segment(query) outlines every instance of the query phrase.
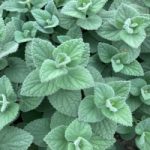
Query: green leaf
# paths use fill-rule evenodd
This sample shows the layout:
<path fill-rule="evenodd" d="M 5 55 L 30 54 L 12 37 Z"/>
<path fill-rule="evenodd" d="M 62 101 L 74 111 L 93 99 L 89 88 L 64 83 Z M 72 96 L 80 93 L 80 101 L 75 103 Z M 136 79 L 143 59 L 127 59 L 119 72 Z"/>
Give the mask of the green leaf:
<path fill-rule="evenodd" d="M 29 70 L 26 65 L 24 61 L 24 60 L 21 59 L 17 57 L 10 57 L 6 60 L 8 60 L 8 66 L 5 70 L 5 73 L 6 75 L 12 82 L 17 83 L 22 83 L 26 77 L 29 73 Z"/>
<path fill-rule="evenodd" d="M 47 10 L 35 9 L 33 10 L 31 11 L 33 12 L 31 12 L 33 16 L 36 20 L 38 24 L 46 29 L 55 27 L 59 24 L 59 20 L 58 19 L 55 15 L 51 15 Z"/>
<path fill-rule="evenodd" d="M 39 74 L 39 70 L 33 70 L 26 78 L 23 83 L 22 86 L 21 91 L 21 95 L 26 96 L 40 97 L 50 95 L 54 93 L 59 89 L 56 85 L 56 82 L 55 81 L 51 81 L 42 83 L 40 80 Z"/>
<path fill-rule="evenodd" d="M 109 99 L 106 101 L 106 106 L 102 108 L 102 112 L 104 116 L 105 115 L 108 118 L 117 123 L 119 123 L 125 126 L 132 126 L 132 114 L 128 106 L 124 101 L 124 98 L 118 97 L 114 97 Z"/>
<path fill-rule="evenodd" d="M 40 39 L 34 39 L 32 43 L 32 48 L 31 52 L 32 50 L 32 55 L 34 63 L 36 67 L 41 67 L 41 66 L 44 61 L 44 60 L 48 59 L 52 59 L 52 51 L 53 51 L 55 47 L 48 41 Z"/>
<path fill-rule="evenodd" d="M 24 129 L 26 131 L 30 133 L 34 138 L 33 143 L 37 145 L 38 146 L 42 147 L 46 147 L 46 145 L 44 141 L 43 140 L 43 139 L 47 134 L 50 130 L 50 120 L 46 118 L 41 118 L 43 119 L 39 119 L 32 121 L 25 126 Z"/>
<path fill-rule="evenodd" d="M 10 48 L 13 48 L 16 46 L 13 47 L 14 39 L 15 26 L 14 25 L 12 21 L 11 21 L 7 23 L 6 26 L 6 32 L 5 39 L 3 41 L 5 44 L 10 42 L 11 44 L 12 42 L 12 46 L 10 43 Z M 15 43 L 16 43 L 16 42 L 15 41 Z M 14 43 L 14 45 L 15 45 L 15 44 Z M 9 48 L 9 47 L 8 46 L 8 48 Z"/>
<path fill-rule="evenodd" d="M 1 41 L 5 38 L 6 30 L 5 24 L 3 18 L 0 17 L 0 41 Z"/>
<path fill-rule="evenodd" d="M 144 30 L 140 30 L 139 32 L 134 34 L 130 34 L 125 31 L 121 31 L 120 34 L 121 41 L 122 39 L 125 43 L 134 48 L 138 48 L 142 43 L 145 39 L 146 38 L 146 34 Z"/>
<path fill-rule="evenodd" d="M 87 53 L 89 52 L 87 51 L 85 51 L 85 43 L 80 39 L 72 39 L 70 40 L 65 42 L 60 45 L 56 48 L 54 50 L 53 55 L 55 59 L 58 57 L 58 54 L 63 53 L 67 55 L 69 58 L 70 56 L 71 61 L 67 64 L 67 66 L 74 67 L 74 66 L 79 65 L 82 63 L 82 59 L 83 59 L 84 52 Z"/>
<path fill-rule="evenodd" d="M 36 68 L 35 67 L 33 60 L 32 53 L 31 54 L 32 50 L 32 42 L 30 42 L 26 44 L 25 51 L 25 62 L 27 67 L 32 70 Z"/>
<path fill-rule="evenodd" d="M 124 65 L 120 63 L 120 62 L 119 58 L 117 62 L 117 59 L 115 62 L 114 59 L 112 59 L 111 62 L 112 62 L 112 66 L 113 70 L 115 73 L 119 72 L 123 69 Z"/>
<path fill-rule="evenodd" d="M 32 0 L 31 3 L 32 3 L 34 8 L 41 8 L 47 4 L 47 0 L 41 0 L 43 1 L 39 0 Z"/>
<path fill-rule="evenodd" d="M 135 132 L 139 135 L 142 135 L 144 131 L 145 132 L 150 132 L 149 123 L 150 125 L 150 118 L 148 118 L 146 119 L 141 121 L 137 124 L 135 128 Z"/>
<path fill-rule="evenodd" d="M 69 36 L 74 39 L 79 38 L 83 37 L 82 36 L 82 33 L 81 28 L 77 26 L 74 26 L 70 28 L 67 33 L 67 36 Z"/>
<path fill-rule="evenodd" d="M 76 68 L 68 69 L 68 74 L 65 75 L 58 78 L 57 80 L 57 84 L 60 88 L 68 90 L 79 90 L 87 88 L 92 87 L 94 86 L 94 82 L 92 76 L 88 70 L 82 67 L 74 67 Z"/>
<path fill-rule="evenodd" d="M 129 94 L 131 85 L 130 82 L 131 81 L 113 81 L 115 82 L 110 82 L 108 83 L 113 89 L 115 93 L 115 96 L 118 96 L 127 98 Z"/>
<path fill-rule="evenodd" d="M 65 138 L 64 136 L 65 134 L 66 127 L 64 126 L 60 126 L 58 127 L 57 127 L 50 132 L 45 136 L 44 140 L 52 150 L 59 150 L 57 149 L 62 150 L 67 150 L 68 148 L 68 142 Z"/>
<path fill-rule="evenodd" d="M 66 3 L 64 7 L 62 8 L 61 12 L 62 14 L 76 18 L 82 18 L 80 19 L 85 18 L 85 14 L 81 11 L 80 11 L 76 8 L 77 2 L 75 1 L 71 1 L 67 3 Z"/>
<path fill-rule="evenodd" d="M 81 101 L 78 112 L 79 120 L 86 122 L 92 122 L 90 123 L 99 122 L 104 119 L 104 117 L 100 109 L 96 107 L 96 106 L 94 102 L 94 96 L 88 96 L 86 97 Z"/>
<path fill-rule="evenodd" d="M 113 138 L 115 133 L 117 129 L 117 123 L 113 122 L 113 121 L 106 118 L 104 119 L 100 122 L 92 124 L 92 129 L 95 134 L 96 135 L 97 135 L 104 139 L 108 139 L 108 140 Z"/>
<path fill-rule="evenodd" d="M 150 90 L 150 85 L 146 85 L 142 87 L 141 90 L 142 99 L 141 99 L 143 103 L 148 104 L 146 105 L 150 105 L 150 92 L 149 94 Z"/>
<path fill-rule="evenodd" d="M 52 34 L 54 30 L 53 29 L 53 28 L 46 26 L 47 27 L 39 26 L 41 25 L 36 22 L 34 22 L 34 27 L 42 33 L 44 33 L 46 37 L 46 34 Z"/>
<path fill-rule="evenodd" d="M 87 139 L 87 140 L 91 138 L 92 134 L 92 131 L 90 125 L 84 122 L 78 121 L 77 119 L 73 121 L 67 128 L 65 132 L 65 138 L 69 141 L 73 141 L 77 140 L 78 137 L 81 137 Z"/>
<path fill-rule="evenodd" d="M 55 59 L 56 63 L 56 67 L 59 68 L 65 68 L 67 64 L 68 65 L 71 61 L 71 59 L 67 54 L 63 53 L 58 53 Z"/>
<path fill-rule="evenodd" d="M 136 60 L 132 62 L 132 63 L 124 65 L 124 67 L 121 71 L 121 73 L 128 75 L 135 76 L 143 76 L 144 74 L 143 68 L 142 68 L 141 64 L 137 61 Z"/>
<path fill-rule="evenodd" d="M 57 127 L 62 125 L 67 126 L 74 120 L 74 117 L 67 116 L 62 114 L 57 111 L 52 115 L 51 120 L 50 126 L 52 130 L 53 129 Z"/>
<path fill-rule="evenodd" d="M 141 48 L 133 48 L 123 42 L 119 42 L 115 44 L 118 44 L 116 46 L 118 47 L 119 51 L 119 52 L 123 53 L 121 52 L 126 52 L 128 55 L 128 61 L 126 62 L 131 63 L 132 62 L 139 57 L 141 50 Z"/>
<path fill-rule="evenodd" d="M 92 4 L 90 8 L 89 7 L 89 11 L 92 15 L 92 13 L 95 14 L 99 12 L 104 6 L 108 0 L 92 0 Z"/>
<path fill-rule="evenodd" d="M 46 59 L 42 64 L 41 68 L 40 69 L 40 76 L 41 82 L 47 82 L 51 80 L 56 79 L 61 76 L 67 74 L 68 72 L 66 68 L 57 68 L 56 63 L 54 61 Z"/>
<path fill-rule="evenodd" d="M 128 54 L 125 52 L 121 52 L 123 53 L 119 53 L 113 56 L 111 60 L 113 70 L 115 71 L 113 72 L 119 72 L 124 68 L 124 64 L 128 63 Z"/>
<path fill-rule="evenodd" d="M 31 144 L 33 140 L 33 137 L 27 132 L 21 129 L 11 126 L 12 127 L 7 127 L 0 131 L 0 149 L 3 150 L 27 150 Z"/>
<path fill-rule="evenodd" d="M 144 29 L 150 25 L 150 16 L 148 15 L 140 15 L 142 16 L 137 16 L 132 18 L 133 23 L 137 23 L 138 24 L 138 28 L 140 28 Z"/>
<path fill-rule="evenodd" d="M 51 104 L 55 109 L 63 114 L 68 115 L 66 116 L 71 116 L 76 117 L 78 112 L 78 108 L 81 100 L 81 92 L 79 91 L 75 91 L 63 90 L 59 90 L 59 91 L 54 94 L 53 94 L 48 97 L 49 101 Z"/>
<path fill-rule="evenodd" d="M 17 2 L 19 1 L 13 0 L 8 0 L 2 3 L 2 7 L 3 9 L 11 12 L 15 12 L 24 13 L 28 11 L 29 10 L 25 7 L 24 3 L 23 5 L 19 3 Z"/>
<path fill-rule="evenodd" d="M 144 4 L 148 7 L 150 7 L 150 1 L 148 0 L 144 0 Z"/>
<path fill-rule="evenodd" d="M 14 53 L 18 50 L 18 46 L 19 46 L 16 42 L 12 41 L 5 44 L 4 42 L 4 45 L 0 46 L 3 48 L 0 48 L 0 58 L 2 58 L 10 54 Z"/>
<path fill-rule="evenodd" d="M 4 94 L 9 102 L 15 102 L 17 98 L 16 99 L 16 95 L 10 81 L 6 76 L 2 76 L 0 79 L 0 86 L 3 88 L 0 88 L 0 94 Z"/>
<path fill-rule="evenodd" d="M 138 109 L 141 105 L 142 103 L 139 98 L 140 97 L 135 96 L 137 97 L 133 96 L 130 96 L 126 101 L 128 105 L 130 108 L 131 112 L 133 112 Z"/>
<path fill-rule="evenodd" d="M 80 137 L 75 140 L 77 141 L 74 141 L 74 145 L 75 149 L 89 150 L 93 150 L 93 147 L 90 142 L 85 139 L 81 137 Z"/>
<path fill-rule="evenodd" d="M 18 26 L 15 28 L 20 28 L 21 25 L 21 29 L 15 29 L 18 31 L 15 31 L 14 36 L 15 36 L 15 40 L 19 43 L 27 42 L 32 40 L 32 37 L 33 39 L 36 35 L 37 30 L 34 28 L 34 22 L 33 21 L 29 21 L 23 24 L 24 23 L 18 23 L 20 25 L 15 25 Z M 17 24 L 17 21 L 16 23 Z"/>
<path fill-rule="evenodd" d="M 150 130 L 149 126 L 150 122 L 150 118 L 146 118 L 148 119 L 143 120 L 136 125 L 135 130 L 135 131 L 138 135 L 136 139 L 136 144 L 138 147 L 139 148 L 143 150 L 148 150 L 150 145 Z"/>
<path fill-rule="evenodd" d="M 76 18 L 74 18 L 64 15 L 61 13 L 59 17 L 60 23 L 59 22 L 60 26 L 61 27 L 64 29 L 68 29 L 67 30 L 74 26 L 76 23 Z"/>
<path fill-rule="evenodd" d="M 106 84 L 102 83 L 98 83 L 98 85 L 97 83 L 94 89 L 94 101 L 97 107 L 100 108 L 105 104 L 106 99 L 113 97 L 115 94 L 115 93 L 112 87 Z"/>
<path fill-rule="evenodd" d="M 137 10 L 133 7 L 124 3 L 122 3 L 118 9 L 116 14 L 116 18 L 117 24 L 124 24 L 125 21 L 129 18 L 131 18 L 137 16 L 139 14 Z"/>
<path fill-rule="evenodd" d="M 78 19 L 77 21 L 77 25 L 81 27 L 86 30 L 96 30 L 101 26 L 102 22 L 102 20 L 99 16 L 95 15 L 92 15 L 84 19 Z"/>
<path fill-rule="evenodd" d="M 0 123 L 1 121 L 0 126 L 0 130 L 7 125 L 16 119 L 18 115 L 19 109 L 19 108 L 18 104 L 12 103 L 10 103 L 7 107 L 5 111 L 4 112 L 0 112 Z M 1 148 L 1 144 L 0 146 Z"/>
<path fill-rule="evenodd" d="M 19 99 L 20 103 L 20 110 L 24 112 L 27 112 L 32 110 L 38 107 L 41 103 L 43 99 L 43 97 L 27 97 L 21 96 L 20 101 Z"/>
<path fill-rule="evenodd" d="M 8 63 L 6 59 L 5 58 L 1 58 L 3 59 L 0 59 L 0 70 L 3 70 L 6 66 L 7 68 Z"/>
<path fill-rule="evenodd" d="M 116 41 L 120 40 L 120 30 L 117 28 L 115 28 L 117 27 L 112 24 L 108 22 L 104 22 L 100 28 L 96 31 L 98 35 L 108 40 L 112 41 Z"/>
<path fill-rule="evenodd" d="M 85 14 L 86 14 L 89 9 L 92 5 L 92 1 L 90 0 L 83 0 L 85 1 L 81 0 L 78 0 L 76 6 L 77 10 Z"/>
<path fill-rule="evenodd" d="M 109 139 L 109 140 L 101 138 L 102 137 L 96 136 L 92 136 L 92 139 L 91 137 L 90 141 L 93 146 L 93 150 L 105 150 L 111 146 L 115 143 L 115 139 Z"/>
<path fill-rule="evenodd" d="M 139 137 L 137 137 L 135 141 L 136 141 L 136 144 L 139 149 L 144 150 L 149 150 L 150 144 L 150 132 L 146 132 L 144 133 Z"/>
<path fill-rule="evenodd" d="M 71 150 L 75 150 L 75 145 L 74 144 L 70 142 L 68 145 L 68 149 Z"/>
<path fill-rule="evenodd" d="M 45 26 L 46 24 L 46 20 L 50 19 L 51 17 L 51 15 L 48 11 L 39 9 L 33 9 L 31 12 L 33 16 L 36 20 L 41 26 Z"/>
<path fill-rule="evenodd" d="M 118 53 L 118 49 L 113 46 L 109 44 L 103 43 L 99 43 L 98 46 L 98 53 L 99 57 L 101 60 L 102 61 L 105 63 L 110 63 L 113 56 Z"/>
<path fill-rule="evenodd" d="M 27 32 L 29 31 L 19 32 L 21 31 L 16 31 L 15 34 L 15 40 L 17 43 L 21 43 L 28 42 L 32 40 L 32 37 L 25 37 L 28 36 L 26 35 L 23 34 L 30 34 Z M 28 35 L 29 36 L 31 35 Z"/>

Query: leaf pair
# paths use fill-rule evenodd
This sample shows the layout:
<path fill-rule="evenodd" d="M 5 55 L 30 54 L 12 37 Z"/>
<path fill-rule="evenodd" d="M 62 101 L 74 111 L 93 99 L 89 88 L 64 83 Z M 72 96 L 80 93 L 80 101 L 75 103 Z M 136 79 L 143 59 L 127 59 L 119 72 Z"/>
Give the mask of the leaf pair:
<path fill-rule="evenodd" d="M 106 21 L 102 26 L 97 32 L 99 35 L 109 40 L 116 41 L 122 40 L 130 46 L 134 48 L 138 48 L 142 43 L 145 40 L 146 36 L 145 28 L 149 26 L 149 23 L 150 19 L 148 15 L 142 15 L 133 7 L 123 3 L 123 4 L 120 5 L 116 12 L 116 14 L 112 19 L 111 21 Z"/>
<path fill-rule="evenodd" d="M 94 92 L 94 96 L 89 96 L 84 99 L 81 103 L 79 107 L 79 119 L 86 122 L 99 122 L 105 118 L 106 117 L 115 122 L 118 123 L 122 124 L 126 126 L 131 126 L 132 124 L 132 115 L 130 110 L 128 106 L 125 101 L 129 93 L 130 89 L 130 82 L 124 81 L 113 81 L 115 82 L 111 82 L 108 84 L 98 83 L 95 87 Z"/>
<path fill-rule="evenodd" d="M 13 22 L 16 29 L 15 34 L 14 32 L 15 40 L 16 42 L 21 43 L 31 41 L 36 35 L 37 30 L 34 28 L 34 23 L 35 22 L 31 21 L 25 23 L 19 19 L 17 18 L 13 18 Z"/>
<path fill-rule="evenodd" d="M 76 1 L 71 1 L 66 4 L 62 9 L 61 12 L 65 15 L 66 15 L 70 17 L 76 18 L 76 24 L 84 29 L 89 30 L 96 30 L 100 27 L 102 23 L 102 21 L 101 17 L 96 14 L 100 11 L 107 1 L 107 0 L 75 0 Z"/>
<path fill-rule="evenodd" d="M 36 21 L 34 24 L 34 27 L 38 30 L 44 33 L 47 33 L 48 34 L 53 32 L 53 29 L 52 28 L 56 27 L 59 23 L 58 17 L 54 14 L 52 14 L 46 10 L 37 9 L 33 9 L 35 10 L 32 10 L 32 14 Z"/>
<path fill-rule="evenodd" d="M 135 132 L 136 132 L 138 136 L 136 138 L 136 144 L 138 147 L 139 148 L 143 150 L 148 150 L 150 146 L 150 131 L 149 126 L 150 122 L 150 118 L 146 118 L 148 119 L 143 120 L 137 124 L 135 128 Z"/>
<path fill-rule="evenodd" d="M 127 75 L 136 76 L 143 76 L 144 73 L 142 67 L 137 60 L 135 60 L 138 56 L 139 53 L 135 51 L 138 49 L 132 49 L 129 47 L 125 45 L 124 47 L 120 47 L 120 49 L 118 49 L 115 47 L 111 45 L 104 43 L 99 43 L 98 48 L 98 54 L 102 62 L 103 61 L 105 63 L 109 63 L 111 62 L 114 72 L 120 72 Z M 132 59 L 131 57 L 132 55 Z"/>
<path fill-rule="evenodd" d="M 38 0 L 34 0 L 30 1 L 26 0 L 16 0 L 18 1 L 14 0 L 6 0 L 6 1 L 2 3 L 2 7 L 3 9 L 8 11 L 13 12 L 25 13 L 29 11 L 30 9 L 41 8 L 47 3 L 47 0 L 42 0 L 44 1 Z"/>
<path fill-rule="evenodd" d="M 0 130 L 13 121 L 17 118 L 19 110 L 19 106 L 16 102 L 16 95 L 9 80 L 6 76 L 2 76 L 0 79 L 0 87 L 1 85 L 0 94 L 0 123 L 1 121 L 0 126 Z"/>
<path fill-rule="evenodd" d="M 67 126 L 60 126 L 55 128 L 45 136 L 44 140 L 48 145 L 51 149 L 56 150 L 58 149 L 63 150 L 77 150 L 75 149 L 84 150 L 96 150 L 100 149 L 104 150 L 112 145 L 114 141 L 114 139 L 108 140 L 110 141 L 105 141 L 105 140 L 98 136 L 94 136 L 92 132 L 92 130 L 89 124 L 82 122 L 81 122 L 76 119 L 77 120 L 75 120 Z"/>

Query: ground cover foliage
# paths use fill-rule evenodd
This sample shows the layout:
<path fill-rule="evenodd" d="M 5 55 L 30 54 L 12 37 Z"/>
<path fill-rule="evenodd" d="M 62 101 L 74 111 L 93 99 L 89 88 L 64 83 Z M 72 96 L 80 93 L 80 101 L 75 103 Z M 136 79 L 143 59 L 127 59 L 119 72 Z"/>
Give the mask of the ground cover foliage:
<path fill-rule="evenodd" d="M 150 0 L 0 0 L 0 150 L 150 150 Z"/>

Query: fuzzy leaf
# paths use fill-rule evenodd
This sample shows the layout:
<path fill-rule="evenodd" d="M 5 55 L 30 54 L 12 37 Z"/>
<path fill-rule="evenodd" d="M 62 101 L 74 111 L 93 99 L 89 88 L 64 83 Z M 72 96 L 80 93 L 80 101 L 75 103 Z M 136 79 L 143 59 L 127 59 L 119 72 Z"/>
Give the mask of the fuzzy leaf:
<path fill-rule="evenodd" d="M 143 68 L 142 67 L 139 62 L 135 60 L 135 61 L 132 62 L 132 63 L 124 65 L 123 70 L 122 68 L 121 73 L 128 75 L 135 76 L 143 76 L 144 74 Z"/>
<path fill-rule="evenodd" d="M 31 52 L 32 50 L 32 55 L 34 63 L 36 67 L 41 67 L 41 66 L 44 61 L 44 60 L 49 59 L 53 58 L 52 57 L 52 51 L 53 51 L 55 47 L 49 42 L 45 40 L 39 39 L 34 39 L 32 43 L 32 48 Z"/>
<path fill-rule="evenodd" d="M 93 124 L 92 125 L 93 132 L 97 135 L 105 139 L 112 139 L 113 138 L 115 133 L 117 129 L 117 123 L 113 122 L 111 121 L 113 120 L 110 120 L 106 118 L 104 119 L 100 122 Z"/>
<path fill-rule="evenodd" d="M 50 125 L 48 124 L 50 124 L 50 120 L 46 118 L 41 118 L 43 119 L 39 119 L 32 121 L 25 126 L 24 130 L 30 133 L 34 138 L 33 143 L 41 147 L 46 147 L 46 145 L 44 141 L 43 140 L 43 139 L 47 133 L 48 133 L 50 129 Z"/>
<path fill-rule="evenodd" d="M 112 41 L 116 41 L 120 40 L 120 30 L 118 29 L 112 24 L 108 22 L 104 22 L 100 28 L 96 31 L 98 35 L 108 40 Z"/>
<path fill-rule="evenodd" d="M 39 97 L 53 94 L 54 93 L 59 89 L 56 85 L 55 81 L 51 81 L 42 83 L 40 80 L 39 74 L 39 70 L 35 70 L 31 72 L 26 78 L 23 83 L 21 91 L 21 95 L 26 96 L 30 96 Z"/>
<path fill-rule="evenodd" d="M 68 72 L 66 68 L 57 68 L 56 63 L 53 61 L 46 59 L 48 60 L 45 60 L 42 64 L 41 68 L 40 69 L 40 76 L 41 82 L 47 82 L 57 78 L 63 75 L 67 74 L 67 72 Z"/>
<path fill-rule="evenodd" d="M 114 46 L 104 43 L 99 43 L 98 48 L 98 54 L 100 59 L 105 63 L 110 63 L 112 58 L 115 54 L 117 54 L 118 51 L 117 48 L 114 47 Z"/>
<path fill-rule="evenodd" d="M 139 32 L 134 34 L 130 34 L 125 31 L 121 31 L 120 36 L 121 39 L 130 46 L 134 48 L 138 48 L 142 43 L 145 39 L 146 38 L 146 34 L 144 30 L 140 30 Z"/>
<path fill-rule="evenodd" d="M 50 126 L 52 130 L 53 129 L 59 126 L 63 125 L 68 126 L 74 119 L 74 117 L 70 117 L 62 114 L 57 111 L 52 115 L 51 120 Z"/>
<path fill-rule="evenodd" d="M 98 16 L 97 15 L 94 15 L 90 16 L 88 18 L 82 19 L 78 19 L 77 24 L 79 26 L 86 30 L 96 30 L 100 27 L 102 23 L 102 19 Z"/>
<path fill-rule="evenodd" d="M 102 83 L 97 83 L 99 84 L 96 84 L 94 91 L 94 101 L 97 107 L 100 108 L 105 104 L 106 99 L 113 97 L 115 95 L 114 91 L 112 87 L 106 84 Z"/>
<path fill-rule="evenodd" d="M 81 12 L 83 11 L 79 11 L 76 7 L 77 4 L 76 1 L 71 1 L 67 3 L 66 3 L 64 7 L 62 8 L 61 13 L 66 15 L 69 16 L 77 18 L 82 18 L 80 19 L 85 18 L 85 14 L 83 13 Z"/>
<path fill-rule="evenodd" d="M 107 140 L 102 138 L 98 136 L 93 136 L 90 141 L 93 146 L 93 150 L 105 150 L 114 144 L 115 140 L 116 139 L 111 139 Z"/>
<path fill-rule="evenodd" d="M 131 81 L 116 81 L 108 83 L 113 89 L 115 93 L 115 96 L 118 96 L 127 98 L 129 94 L 131 85 L 130 82 Z"/>
<path fill-rule="evenodd" d="M 103 115 L 104 115 L 108 118 L 117 123 L 119 123 L 125 126 L 132 126 L 132 114 L 130 110 L 128 105 L 123 101 L 123 98 L 119 97 L 113 97 L 115 98 L 111 98 L 110 101 L 111 102 L 112 100 L 111 108 L 110 106 L 108 107 L 106 102 L 106 107 L 103 107 L 102 110 Z"/>
<path fill-rule="evenodd" d="M 78 114 L 79 116 L 79 120 L 86 122 L 92 122 L 90 123 L 99 122 L 103 119 L 104 119 L 104 117 L 100 109 L 96 107 L 95 103 L 94 102 L 94 96 L 89 96 L 85 98 L 81 101 L 79 108 Z"/>
<path fill-rule="evenodd" d="M 124 4 L 121 4 L 117 11 L 116 15 L 116 19 L 117 23 L 123 23 L 127 20 L 126 19 L 134 17 L 138 15 L 138 11 L 133 7 L 123 3 Z"/>
<path fill-rule="evenodd" d="M 78 112 L 78 108 L 81 100 L 81 92 L 79 91 L 74 91 L 64 90 L 60 90 L 54 94 L 52 94 L 52 95 L 48 97 L 49 101 L 51 104 L 55 109 L 63 114 L 68 115 L 66 116 L 71 116 L 76 117 Z"/>
<path fill-rule="evenodd" d="M 38 107 L 41 103 L 43 99 L 43 97 L 26 97 L 22 96 L 20 99 L 20 110 L 24 112 L 27 112 L 32 110 Z"/>
<path fill-rule="evenodd" d="M 92 131 L 90 125 L 84 122 L 81 122 L 76 119 L 76 120 L 73 121 L 67 128 L 65 132 L 65 138 L 69 141 L 73 141 L 77 140 L 78 137 L 81 137 L 87 139 L 87 140 L 91 138 L 92 134 Z"/>
<path fill-rule="evenodd" d="M 44 140 L 48 145 L 51 149 L 56 150 L 67 150 L 68 148 L 68 143 L 64 136 L 65 135 L 65 131 L 66 127 L 64 126 L 61 126 L 57 127 L 50 132 L 45 136 Z"/>
<path fill-rule="evenodd" d="M 13 127 L 9 127 L 9 126 L 0 131 L 0 149 L 3 150 L 28 150 L 28 149 L 31 144 L 33 140 L 33 139 L 32 135 L 27 132 L 23 130 L 12 126 Z"/>
<path fill-rule="evenodd" d="M 53 55 L 55 59 L 58 57 L 58 54 L 63 53 L 67 55 L 69 57 L 70 57 L 71 60 L 70 61 L 67 65 L 68 66 L 73 67 L 77 65 L 80 65 L 84 56 L 83 57 L 84 53 L 88 53 L 88 51 L 85 51 L 85 43 L 80 39 L 72 39 L 70 40 L 65 42 L 60 45 L 56 48 L 54 50 Z"/>
<path fill-rule="evenodd" d="M 96 13 L 100 11 L 106 3 L 108 0 L 92 0 L 92 5 L 89 9 L 90 12 L 95 14 Z"/>
<path fill-rule="evenodd" d="M 18 46 L 19 46 L 16 42 L 12 41 L 10 42 L 9 42 L 3 45 L 0 49 L 0 58 L 2 58 L 10 54 L 14 53 L 18 50 Z"/>
<path fill-rule="evenodd" d="M 8 65 L 10 66 L 5 69 L 5 73 L 10 80 L 15 83 L 22 83 L 26 77 L 29 73 L 29 70 L 26 65 L 24 61 L 21 59 L 17 57 L 9 57 L 8 60 Z"/>
<path fill-rule="evenodd" d="M 87 88 L 92 87 L 94 86 L 94 82 L 92 76 L 88 70 L 82 67 L 76 67 L 68 70 L 68 74 L 60 77 L 57 80 L 57 84 L 60 88 L 68 90 L 78 90 Z"/>
<path fill-rule="evenodd" d="M 7 125 L 16 119 L 18 115 L 19 109 L 19 105 L 14 103 L 10 103 L 12 104 L 9 104 L 7 108 L 4 112 L 0 112 L 0 130 Z M 1 143 L 0 146 L 1 148 Z M 5 146 L 4 144 L 3 146 Z"/>

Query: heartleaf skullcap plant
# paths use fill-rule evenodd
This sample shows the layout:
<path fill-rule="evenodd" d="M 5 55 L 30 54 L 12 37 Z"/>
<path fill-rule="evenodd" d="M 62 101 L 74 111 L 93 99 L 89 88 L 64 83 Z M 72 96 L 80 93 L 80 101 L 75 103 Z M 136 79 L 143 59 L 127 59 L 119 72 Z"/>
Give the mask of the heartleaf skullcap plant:
<path fill-rule="evenodd" d="M 0 0 L 0 150 L 132 150 L 150 150 L 150 0 Z"/>

